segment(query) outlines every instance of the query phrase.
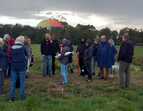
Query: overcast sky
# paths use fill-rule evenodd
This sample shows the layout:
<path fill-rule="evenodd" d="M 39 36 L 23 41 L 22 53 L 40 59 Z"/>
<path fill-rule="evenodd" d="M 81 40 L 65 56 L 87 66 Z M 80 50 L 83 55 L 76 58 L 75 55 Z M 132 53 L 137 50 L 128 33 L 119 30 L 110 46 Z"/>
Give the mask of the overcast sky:
<path fill-rule="evenodd" d="M 61 16 L 66 19 L 66 21 L 70 24 L 74 26 L 79 23 L 82 24 L 90 24 L 96 26 L 97 28 L 108 27 L 106 26 L 113 28 L 119 28 L 127 26 L 132 27 L 136 27 L 141 28 L 143 24 L 143 12 L 142 14 L 143 8 L 143 0 L 0 0 L 0 23 L 6 24 L 7 23 L 11 23 L 13 24 L 18 23 L 30 25 L 35 26 L 39 23 L 38 22 L 42 20 L 50 17 L 57 18 L 61 18 Z"/>

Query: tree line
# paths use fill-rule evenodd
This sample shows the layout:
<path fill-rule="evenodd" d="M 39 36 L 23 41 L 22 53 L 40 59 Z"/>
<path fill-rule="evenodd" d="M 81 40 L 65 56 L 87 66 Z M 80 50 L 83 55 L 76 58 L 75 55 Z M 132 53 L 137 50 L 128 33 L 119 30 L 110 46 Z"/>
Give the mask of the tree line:
<path fill-rule="evenodd" d="M 143 30 L 134 29 L 130 28 L 127 28 L 127 27 L 120 30 L 119 32 L 115 30 L 111 30 L 111 29 L 107 27 L 100 30 L 96 29 L 97 28 L 92 25 L 83 25 L 79 24 L 75 27 L 72 26 L 65 22 L 63 22 L 63 23 L 65 27 L 64 29 L 60 29 L 52 28 L 50 31 L 49 30 L 45 29 L 41 29 L 37 27 L 33 27 L 26 25 L 22 25 L 18 24 L 14 25 L 8 24 L 4 25 L 0 24 L 0 37 L 3 37 L 3 35 L 8 33 L 12 35 L 15 38 L 20 35 L 22 35 L 30 37 L 32 39 L 33 43 L 40 43 L 42 40 L 44 36 L 45 32 L 47 32 L 48 31 L 52 33 L 54 33 L 55 37 L 57 37 L 59 39 L 66 38 L 70 39 L 73 43 L 74 44 L 78 44 L 80 40 L 80 38 L 93 39 L 97 39 L 101 36 L 99 35 L 105 34 L 108 38 L 112 38 L 115 42 L 117 45 L 120 41 L 119 37 L 120 38 L 124 32 L 128 31 L 130 39 L 136 44 L 139 45 L 143 45 Z"/>

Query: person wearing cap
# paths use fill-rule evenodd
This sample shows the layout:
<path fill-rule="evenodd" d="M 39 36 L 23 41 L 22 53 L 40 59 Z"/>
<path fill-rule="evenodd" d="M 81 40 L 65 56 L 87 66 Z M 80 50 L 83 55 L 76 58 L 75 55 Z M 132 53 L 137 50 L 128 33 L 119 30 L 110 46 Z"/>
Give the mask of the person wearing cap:
<path fill-rule="evenodd" d="M 24 45 L 25 38 L 23 37 L 25 36 L 19 36 L 18 38 L 17 36 L 15 43 L 12 47 L 12 53 L 11 68 L 11 77 L 10 92 L 10 100 L 13 101 L 16 99 L 16 84 L 17 78 L 19 78 L 20 84 L 20 96 L 21 100 L 24 100 L 26 96 L 25 93 L 25 78 L 26 74 L 27 62 L 28 54 L 26 49 Z"/>
<path fill-rule="evenodd" d="M 118 58 L 119 64 L 119 70 L 120 86 L 122 88 L 128 88 L 130 84 L 130 64 L 132 63 L 134 52 L 134 46 L 132 42 L 132 41 L 129 40 L 129 37 L 128 33 L 124 33 L 124 35 L 122 37 L 122 43 L 120 47 Z"/>
<path fill-rule="evenodd" d="M 0 38 L 0 97 L 3 93 L 3 89 L 4 81 L 4 74 L 7 67 L 7 57 L 6 53 L 5 53 L 3 48 L 4 42 L 2 38 Z"/>
<path fill-rule="evenodd" d="M 109 62 L 110 56 L 109 57 L 110 53 L 110 46 L 107 39 L 106 35 L 101 35 L 101 41 L 97 49 L 97 62 L 100 69 L 99 75 L 99 79 L 102 79 L 107 80 L 109 75 L 109 70 L 110 66 Z"/>

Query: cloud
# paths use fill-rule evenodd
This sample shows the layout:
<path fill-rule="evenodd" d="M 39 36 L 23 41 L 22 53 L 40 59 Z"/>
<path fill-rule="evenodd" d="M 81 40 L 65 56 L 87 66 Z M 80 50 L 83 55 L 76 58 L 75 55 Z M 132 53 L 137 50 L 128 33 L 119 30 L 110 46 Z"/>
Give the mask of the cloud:
<path fill-rule="evenodd" d="M 68 11 L 62 11 L 50 10 L 48 11 L 42 11 L 36 14 L 32 14 L 36 17 L 50 18 L 59 19 L 59 20 L 68 22 L 71 25 L 76 26 L 77 24 L 90 25 L 88 24 L 93 25 L 98 28 L 98 27 L 102 27 L 107 25 L 113 22 L 110 18 L 105 17 L 92 13 L 83 13 Z"/>
<path fill-rule="evenodd" d="M 88 24 L 86 23 L 88 23 L 98 27 L 102 27 L 106 26 L 113 27 L 130 26 L 130 25 L 138 27 L 141 27 L 141 24 L 143 24 L 143 12 L 142 14 L 143 6 L 142 8 L 143 1 L 141 0 L 0 0 L 0 23 L 13 23 L 17 22 L 24 21 L 23 23 L 36 26 L 38 20 L 44 19 L 48 18 L 46 17 L 47 15 L 51 16 L 55 16 L 56 14 L 60 12 L 60 14 L 61 18 L 64 14 L 64 17 L 74 25 L 78 23 Z M 36 14 L 40 14 L 42 15 L 44 9 L 44 11 L 50 11 L 43 16 L 36 16 Z M 60 11 L 58 12 L 52 12 L 54 11 Z M 34 21 L 36 22 L 34 24 L 33 20 Z M 7 20 L 6 18 L 3 17 L 7 17 Z M 5 20 L 6 19 L 6 21 L 2 21 Z M 76 22 L 79 21 L 81 22 Z"/>
<path fill-rule="evenodd" d="M 13 17 L 7 16 L 0 16 L 0 23 L 3 24 L 18 24 L 27 25 L 36 26 L 40 21 L 41 20 L 35 19 L 25 19 Z"/>

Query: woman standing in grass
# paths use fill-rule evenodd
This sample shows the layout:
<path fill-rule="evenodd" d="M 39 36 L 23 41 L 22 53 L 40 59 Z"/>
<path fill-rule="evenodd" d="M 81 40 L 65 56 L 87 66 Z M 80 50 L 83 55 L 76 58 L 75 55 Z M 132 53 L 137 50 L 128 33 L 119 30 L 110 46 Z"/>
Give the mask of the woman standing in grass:
<path fill-rule="evenodd" d="M 113 78 L 113 72 L 112 74 L 113 70 L 112 72 L 112 66 L 115 64 L 117 51 L 115 45 L 115 44 L 113 40 L 114 39 L 109 39 L 108 41 L 110 45 L 110 49 L 109 58 L 109 63 L 110 69 L 109 67 L 110 73 L 110 77 Z"/>
<path fill-rule="evenodd" d="M 30 67 L 32 60 L 33 56 L 31 44 L 31 39 L 28 37 L 26 37 L 25 40 L 25 45 L 28 55 L 27 69 L 26 77 L 27 79 L 29 74 L 30 68 Z"/>
<path fill-rule="evenodd" d="M 68 84 L 68 66 L 70 62 L 69 59 L 69 57 L 72 52 L 70 52 L 70 48 L 68 42 L 68 40 L 67 39 L 63 39 L 62 44 L 60 46 L 60 54 L 59 58 L 61 65 L 61 74 L 63 78 L 63 84 L 66 85 Z"/>
<path fill-rule="evenodd" d="M 4 42 L 2 38 L 0 38 L 0 97 L 2 95 L 3 91 L 4 77 L 5 70 L 7 69 L 7 56 L 3 49 Z"/>

